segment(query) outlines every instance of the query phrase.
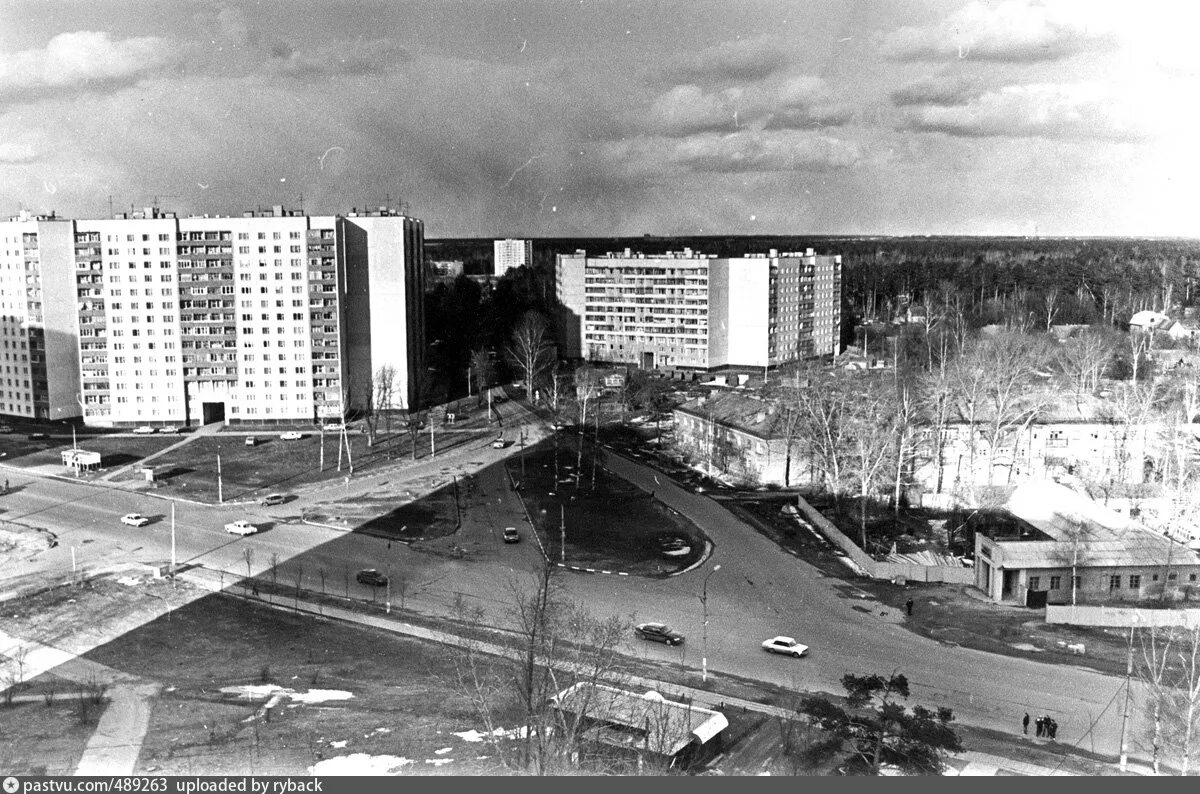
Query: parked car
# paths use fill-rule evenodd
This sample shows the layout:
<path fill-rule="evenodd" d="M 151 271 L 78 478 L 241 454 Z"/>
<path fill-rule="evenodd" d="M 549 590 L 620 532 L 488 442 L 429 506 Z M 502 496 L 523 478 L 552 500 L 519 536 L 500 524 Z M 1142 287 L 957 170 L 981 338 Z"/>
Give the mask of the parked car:
<path fill-rule="evenodd" d="M 682 644 L 685 640 L 684 636 L 662 623 L 650 622 L 636 625 L 633 630 L 637 636 L 648 641 L 660 642 L 669 645 L 676 646 Z"/>
<path fill-rule="evenodd" d="M 31 440 L 44 440 L 49 439 L 49 434 L 42 432 L 29 433 L 26 439 Z"/>
<path fill-rule="evenodd" d="M 157 433 L 168 434 L 176 434 L 181 432 L 181 428 L 173 426 L 165 426 L 157 429 Z"/>
<path fill-rule="evenodd" d="M 497 438 L 491 443 L 492 449 L 503 449 L 506 447 L 507 443 L 504 438 Z"/>
<path fill-rule="evenodd" d="M 323 430 L 326 432 L 339 432 L 345 429 L 345 425 L 341 423 L 331 423 L 323 425 Z"/>
<path fill-rule="evenodd" d="M 244 443 L 247 446 L 254 446 L 259 442 L 255 436 L 246 436 Z"/>
<path fill-rule="evenodd" d="M 281 434 L 279 439 L 286 440 L 299 440 L 304 437 L 302 433 L 295 431 L 289 431 Z"/>
<path fill-rule="evenodd" d="M 244 536 L 257 533 L 259 528 L 245 520 L 239 520 L 225 525 L 225 531 L 232 534 Z"/>
<path fill-rule="evenodd" d="M 271 506 L 283 504 L 287 502 L 289 497 L 285 494 L 276 493 L 267 495 L 260 500 L 260 505 L 265 506 Z"/>
<path fill-rule="evenodd" d="M 375 587 L 383 587 L 388 585 L 388 577 L 375 569 L 365 569 L 359 571 L 356 575 L 356 581 L 362 584 Z"/>
<path fill-rule="evenodd" d="M 131 431 L 136 434 L 153 434 L 156 430 L 151 426 L 140 426 Z"/>
<path fill-rule="evenodd" d="M 768 652 L 790 655 L 798 659 L 808 651 L 808 646 L 801 644 L 791 637 L 781 636 L 777 636 L 763 642 L 761 647 Z"/>
<path fill-rule="evenodd" d="M 518 531 L 515 527 L 506 527 L 503 531 L 503 541 L 506 543 L 518 543 L 520 540 L 520 535 Z"/>
<path fill-rule="evenodd" d="M 141 527 L 150 524 L 150 519 L 139 514 L 133 513 L 123 516 L 120 520 L 122 524 L 135 527 Z"/>
<path fill-rule="evenodd" d="M 13 426 L 6 424 L 0 424 L 0 433 L 8 434 L 14 432 Z"/>

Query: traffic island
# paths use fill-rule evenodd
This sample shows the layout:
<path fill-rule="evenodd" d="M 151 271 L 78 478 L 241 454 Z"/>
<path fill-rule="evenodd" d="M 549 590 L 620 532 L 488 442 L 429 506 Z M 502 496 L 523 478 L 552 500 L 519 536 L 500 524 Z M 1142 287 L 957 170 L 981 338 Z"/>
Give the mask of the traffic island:
<path fill-rule="evenodd" d="M 544 552 L 552 562 L 561 563 L 570 569 L 597 572 L 621 572 L 639 576 L 664 577 L 693 567 L 712 545 L 699 527 L 655 498 L 654 493 L 643 490 L 608 471 L 589 440 L 558 436 L 506 461 L 511 479 L 542 542 Z"/>

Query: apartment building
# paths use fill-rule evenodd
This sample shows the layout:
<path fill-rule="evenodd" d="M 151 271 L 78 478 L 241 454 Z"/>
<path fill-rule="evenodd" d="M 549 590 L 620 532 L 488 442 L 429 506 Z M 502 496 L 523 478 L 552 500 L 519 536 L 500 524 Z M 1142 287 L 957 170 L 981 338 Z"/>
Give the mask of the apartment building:
<path fill-rule="evenodd" d="M 839 350 L 841 279 L 841 256 L 818 256 L 810 249 L 803 253 L 770 252 L 734 258 L 708 257 L 688 249 L 652 256 L 626 251 L 592 258 L 583 251 L 556 257 L 556 294 L 563 309 L 559 324 L 564 355 L 594 361 L 634 364 L 647 369 L 715 369 L 731 367 L 767 368 L 812 356 L 836 355 Z"/>
<path fill-rule="evenodd" d="M 494 240 L 494 266 L 493 275 L 498 278 L 503 276 L 509 269 L 532 265 L 532 241 L 515 239 Z"/>
<path fill-rule="evenodd" d="M 235 423 L 292 423 L 339 417 L 370 402 L 374 374 L 387 367 L 395 376 L 390 408 L 415 404 L 423 361 L 423 226 L 386 208 L 341 216 L 310 216 L 278 206 L 233 217 L 180 217 L 152 208 L 97 221 L 23 217 L 0 224 L 5 253 L 0 269 L 4 303 L 0 346 L 10 337 L 9 357 L 28 356 L 31 388 L 2 412 L 52 420 L 80 415 L 91 425 Z"/>

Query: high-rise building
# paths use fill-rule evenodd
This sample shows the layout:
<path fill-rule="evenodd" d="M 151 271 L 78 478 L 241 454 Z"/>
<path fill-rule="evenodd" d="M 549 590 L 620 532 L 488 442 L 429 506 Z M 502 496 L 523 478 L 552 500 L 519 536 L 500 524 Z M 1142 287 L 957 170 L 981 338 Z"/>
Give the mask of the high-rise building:
<path fill-rule="evenodd" d="M 623 253 L 589 258 L 584 251 L 556 257 L 556 293 L 562 309 L 559 325 L 564 356 L 596 361 L 629 363 L 650 369 L 717 369 L 727 367 L 771 367 L 808 357 L 838 354 L 839 350 L 841 278 L 841 256 L 818 256 L 810 249 L 802 254 L 772 252 L 733 258 L 706 257 L 688 250 L 653 256 L 631 253 L 627 248 Z"/>
<path fill-rule="evenodd" d="M 494 241 L 494 267 L 493 274 L 497 277 L 503 276 L 509 269 L 532 265 L 532 240 L 504 239 Z"/>
<path fill-rule="evenodd" d="M 338 417 L 374 402 L 377 407 L 405 408 L 416 405 L 423 371 L 423 224 L 385 209 L 334 216 L 310 216 L 278 206 L 233 217 L 180 217 L 152 208 L 97 221 L 24 216 L 0 223 L 1 353 L 15 385 L 0 387 L 0 413 L 55 419 L 82 415 L 87 425 L 118 426 L 146 423 L 288 423 Z M 379 374 L 390 376 L 391 388 L 378 389 Z"/>

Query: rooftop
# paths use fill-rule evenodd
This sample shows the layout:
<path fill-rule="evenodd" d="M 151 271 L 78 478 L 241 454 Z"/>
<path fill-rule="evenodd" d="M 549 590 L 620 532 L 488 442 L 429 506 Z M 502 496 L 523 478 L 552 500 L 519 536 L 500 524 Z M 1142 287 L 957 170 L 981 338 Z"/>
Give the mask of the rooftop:
<path fill-rule="evenodd" d="M 765 400 L 747 393 L 715 391 L 710 395 L 703 396 L 679 406 L 675 410 L 745 432 L 767 440 L 774 438 L 782 438 L 784 434 L 782 426 L 784 417 L 775 405 Z"/>
<path fill-rule="evenodd" d="M 720 712 L 688 704 L 666 700 L 656 692 L 641 694 L 589 682 L 581 682 L 559 693 L 553 699 L 556 707 L 608 725 L 591 731 L 594 738 L 606 744 L 648 750 L 665 755 L 676 755 L 694 740 L 705 743 L 729 726 L 728 720 Z"/>
<path fill-rule="evenodd" d="M 1049 540 L 995 541 L 1003 547 L 1005 568 L 1059 568 L 1076 556 L 1090 567 L 1164 565 L 1169 557 L 1174 565 L 1200 565 L 1200 555 L 1185 546 L 1099 505 L 1087 497 L 1054 482 L 1035 482 L 1018 486 L 1006 505 L 1006 509 L 1047 536 Z"/>

